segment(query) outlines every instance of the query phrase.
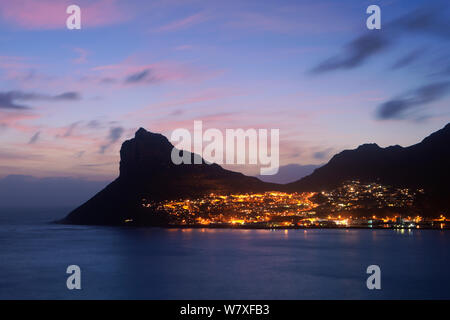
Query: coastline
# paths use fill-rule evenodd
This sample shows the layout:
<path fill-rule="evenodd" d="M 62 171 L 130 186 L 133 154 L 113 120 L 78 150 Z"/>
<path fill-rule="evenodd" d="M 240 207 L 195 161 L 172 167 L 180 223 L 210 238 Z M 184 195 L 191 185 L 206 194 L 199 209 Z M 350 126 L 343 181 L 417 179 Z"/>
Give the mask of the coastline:
<path fill-rule="evenodd" d="M 159 225 L 147 225 L 134 223 L 116 224 L 79 224 L 66 222 L 65 219 L 48 222 L 52 224 L 74 225 L 120 227 L 143 228 L 152 228 L 175 229 L 225 229 L 248 230 L 302 230 L 333 229 L 348 230 L 352 229 L 383 230 L 440 230 L 438 231 L 450 230 L 450 226 L 446 226 L 442 227 L 438 226 L 418 226 L 413 227 L 403 226 L 404 227 L 396 226 L 366 226 L 362 225 L 348 226 L 341 226 L 337 225 L 333 226 L 277 226 L 253 225 L 240 225 L 224 224 L 204 225 L 200 224 L 180 225 L 171 224 Z"/>

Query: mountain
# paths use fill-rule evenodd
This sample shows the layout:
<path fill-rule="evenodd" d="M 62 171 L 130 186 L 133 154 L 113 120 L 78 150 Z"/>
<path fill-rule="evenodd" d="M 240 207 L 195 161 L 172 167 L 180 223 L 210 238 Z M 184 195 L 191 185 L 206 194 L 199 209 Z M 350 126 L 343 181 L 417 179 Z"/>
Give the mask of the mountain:
<path fill-rule="evenodd" d="M 73 211 L 61 223 L 115 225 L 123 224 L 125 219 L 132 219 L 136 225 L 163 225 L 167 223 L 163 215 L 151 214 L 142 209 L 142 198 L 156 201 L 195 197 L 211 193 L 222 193 L 256 192 L 274 190 L 293 192 L 331 190 L 347 180 L 357 179 L 363 182 L 377 182 L 388 185 L 425 189 L 426 195 L 417 202 L 425 214 L 433 215 L 441 211 L 447 212 L 450 205 L 450 172 L 449 168 L 450 158 L 450 123 L 443 128 L 432 134 L 419 143 L 409 147 L 394 146 L 382 148 L 375 144 L 364 144 L 353 150 L 346 150 L 336 155 L 325 165 L 317 169 L 311 174 L 297 181 L 283 185 L 264 182 L 254 177 L 249 177 L 242 174 L 224 169 L 216 164 L 207 164 L 201 159 L 202 164 L 191 165 L 187 164 L 176 165 L 171 161 L 172 144 L 162 135 L 149 132 L 141 128 L 137 131 L 134 138 L 123 143 L 120 153 L 120 176 L 88 201 Z M 200 156 L 188 153 L 191 159 Z"/>
<path fill-rule="evenodd" d="M 256 177 L 263 181 L 273 183 L 278 183 L 283 184 L 293 182 L 298 180 L 310 174 L 317 168 L 322 165 L 305 165 L 293 164 L 289 164 L 284 166 L 280 166 L 278 173 L 274 175 L 257 175 Z"/>
<path fill-rule="evenodd" d="M 275 189 L 277 185 L 263 182 L 254 177 L 249 177 L 242 174 L 224 169 L 216 164 L 206 164 L 202 158 L 200 164 L 185 164 L 175 165 L 170 158 L 173 146 L 164 135 L 152 133 L 140 128 L 135 134 L 134 138 L 123 143 L 120 152 L 120 176 L 88 201 L 73 211 L 61 222 L 65 223 L 84 224 L 117 225 L 122 224 L 125 219 L 132 219 L 136 224 L 147 225 L 162 225 L 166 223 L 164 217 L 143 215 L 141 204 L 143 198 L 156 201 L 163 200 L 194 197 L 211 193 L 221 193 L 263 191 Z M 189 157 L 193 160 L 197 155 L 189 153 Z"/>
<path fill-rule="evenodd" d="M 292 183 L 285 185 L 286 190 L 293 191 L 315 191 L 334 188 L 346 180 L 357 179 L 368 182 L 377 181 L 387 185 L 423 188 L 430 196 L 429 200 L 434 207 L 447 211 L 450 206 L 450 171 L 449 167 L 450 159 L 450 122 L 442 129 L 433 133 L 417 144 L 407 147 L 402 147 L 398 145 L 382 148 L 375 144 L 364 144 L 353 150 L 346 150 L 336 155 L 325 165 L 315 170 L 312 174 Z"/>

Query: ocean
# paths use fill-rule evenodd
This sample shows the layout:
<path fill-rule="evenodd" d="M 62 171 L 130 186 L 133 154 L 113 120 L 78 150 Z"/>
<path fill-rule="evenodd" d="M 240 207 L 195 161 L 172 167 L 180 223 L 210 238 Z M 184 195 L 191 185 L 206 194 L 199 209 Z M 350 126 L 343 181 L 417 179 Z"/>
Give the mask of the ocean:
<path fill-rule="evenodd" d="M 360 229 L 260 230 L 135 228 L 61 225 L 49 223 L 65 216 L 70 209 L 0 209 L 0 299 L 450 299 L 450 249 L 450 231 L 432 230 L 372 230 Z M 67 275 L 66 268 L 70 265 L 78 265 L 81 270 L 81 290 L 68 290 L 66 286 Z M 381 290 L 368 290 L 366 284 L 368 265 L 378 265 L 381 270 Z"/>

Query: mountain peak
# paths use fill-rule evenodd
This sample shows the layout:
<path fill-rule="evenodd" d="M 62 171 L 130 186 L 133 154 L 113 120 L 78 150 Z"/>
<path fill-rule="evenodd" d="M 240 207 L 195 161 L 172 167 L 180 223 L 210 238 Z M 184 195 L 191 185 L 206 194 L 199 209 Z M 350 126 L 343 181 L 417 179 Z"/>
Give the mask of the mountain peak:
<path fill-rule="evenodd" d="M 148 133 L 148 131 L 142 127 L 140 127 L 135 133 L 135 137 L 143 136 Z"/>
<path fill-rule="evenodd" d="M 150 132 L 141 127 L 132 139 L 125 141 L 122 145 L 120 152 L 120 176 L 92 198 L 69 214 L 63 222 L 69 223 L 86 224 L 106 224 L 119 225 L 123 224 L 125 219 L 133 219 L 137 224 L 146 225 L 158 225 L 167 223 L 166 218 L 143 211 L 141 205 L 143 198 L 155 201 L 196 197 L 212 193 L 221 194 L 228 194 L 236 192 L 258 192 L 276 189 L 277 185 L 263 182 L 254 177 L 249 177 L 239 173 L 227 170 L 216 164 L 191 164 L 174 164 L 171 158 L 173 146 L 167 138 L 161 134 Z M 195 156 L 191 152 L 189 156 Z"/>
<path fill-rule="evenodd" d="M 142 127 L 140 127 L 135 133 L 135 139 L 147 139 L 154 138 L 158 139 L 162 141 L 168 141 L 168 139 L 164 136 L 161 134 L 152 132 L 147 130 Z"/>
<path fill-rule="evenodd" d="M 169 164 L 171 151 L 173 147 L 169 140 L 161 134 L 151 132 L 141 127 L 135 132 L 135 137 L 129 140 L 125 141 L 122 145 L 120 152 L 121 161 L 120 162 L 120 175 L 134 175 L 139 176 L 148 171 L 160 166 L 167 167 Z"/>
<path fill-rule="evenodd" d="M 358 146 L 357 150 L 377 150 L 381 148 L 375 143 L 366 143 L 364 144 L 363 144 L 359 146 Z"/>
<path fill-rule="evenodd" d="M 434 132 L 417 144 L 404 148 L 398 145 L 382 148 L 374 143 L 361 145 L 356 149 L 344 151 L 336 155 L 325 165 L 317 169 L 310 175 L 288 185 L 289 190 L 300 191 L 315 191 L 333 188 L 346 181 L 355 179 L 368 182 L 375 181 L 388 185 L 401 186 L 416 188 L 423 188 L 429 192 L 435 194 L 437 201 L 435 205 L 445 204 L 448 198 L 450 175 L 447 167 L 450 157 L 449 143 L 450 139 L 450 124 L 447 124 L 444 128 Z"/>

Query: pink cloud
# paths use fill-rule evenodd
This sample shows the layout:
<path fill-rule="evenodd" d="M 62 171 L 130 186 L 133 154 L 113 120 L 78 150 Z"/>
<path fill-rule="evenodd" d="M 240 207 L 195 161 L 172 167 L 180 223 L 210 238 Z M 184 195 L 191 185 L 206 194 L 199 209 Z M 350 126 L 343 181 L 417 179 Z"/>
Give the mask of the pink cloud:
<path fill-rule="evenodd" d="M 342 8 L 334 4 L 326 3 L 307 3 L 299 2 L 298 4 L 287 6 L 280 6 L 276 9 L 270 12 L 246 11 L 236 11 L 233 18 L 224 25 L 227 27 L 252 32 L 258 31 L 291 34 L 289 33 L 300 34 L 309 34 L 326 33 L 348 31 L 351 27 L 347 20 Z M 322 21 L 333 21 L 333 23 L 325 23 Z M 319 18 L 316 12 L 320 12 Z"/>
<path fill-rule="evenodd" d="M 171 22 L 156 29 L 156 31 L 162 32 L 173 31 L 186 28 L 200 23 L 208 20 L 209 18 L 210 17 L 203 12 L 199 12 L 199 13 L 194 14 L 178 20 Z"/>
<path fill-rule="evenodd" d="M 24 112 L 20 112 L 0 111 L 0 126 L 8 128 L 12 128 L 19 131 L 23 132 L 28 133 L 35 131 L 38 127 L 31 125 L 26 125 L 22 123 L 23 121 L 32 120 L 42 117 L 40 115 L 32 113 Z"/>
<path fill-rule="evenodd" d="M 161 83 L 169 81 L 181 81 L 185 80 L 190 82 L 205 80 L 217 75 L 217 71 L 211 72 L 201 68 L 196 68 L 187 64 L 174 61 L 160 61 L 149 64 L 142 64 L 130 58 L 116 64 L 98 66 L 90 70 L 95 72 L 95 78 L 104 83 L 123 85 L 147 85 L 150 83 Z"/>
<path fill-rule="evenodd" d="M 158 103 L 153 103 L 144 107 L 127 113 L 122 116 L 123 121 L 124 120 L 134 119 L 139 120 L 145 117 L 165 117 L 167 116 L 171 118 L 178 114 L 184 114 L 184 113 L 188 107 L 190 112 L 195 109 L 196 111 L 207 112 L 211 110 L 211 103 L 225 99 L 246 94 L 243 90 L 239 89 L 225 88 L 210 88 L 193 93 L 190 93 L 186 95 L 177 96 L 175 92 L 170 92 L 162 102 Z M 194 120 L 188 120 L 192 122 Z"/>
<path fill-rule="evenodd" d="M 74 50 L 78 55 L 78 57 L 72 60 L 74 63 L 79 64 L 86 63 L 87 61 L 88 51 L 82 48 L 75 48 Z"/>
<path fill-rule="evenodd" d="M 67 0 L 16 0 L 12 1 L 4 1 L 0 2 L 0 14 L 4 20 L 16 26 L 27 29 L 59 29 L 66 28 L 66 20 L 69 15 L 66 12 L 67 7 L 73 3 L 73 1 Z M 130 18 L 130 13 L 122 7 L 118 5 L 118 1 L 114 0 L 99 0 L 97 1 L 78 1 L 81 11 L 82 27 L 95 27 L 109 25 L 125 21 Z"/>
<path fill-rule="evenodd" d="M 0 56 L 0 68 L 5 69 L 21 69 L 34 67 L 36 65 L 29 64 L 27 61 L 28 59 L 24 57 L 14 56 Z"/>

